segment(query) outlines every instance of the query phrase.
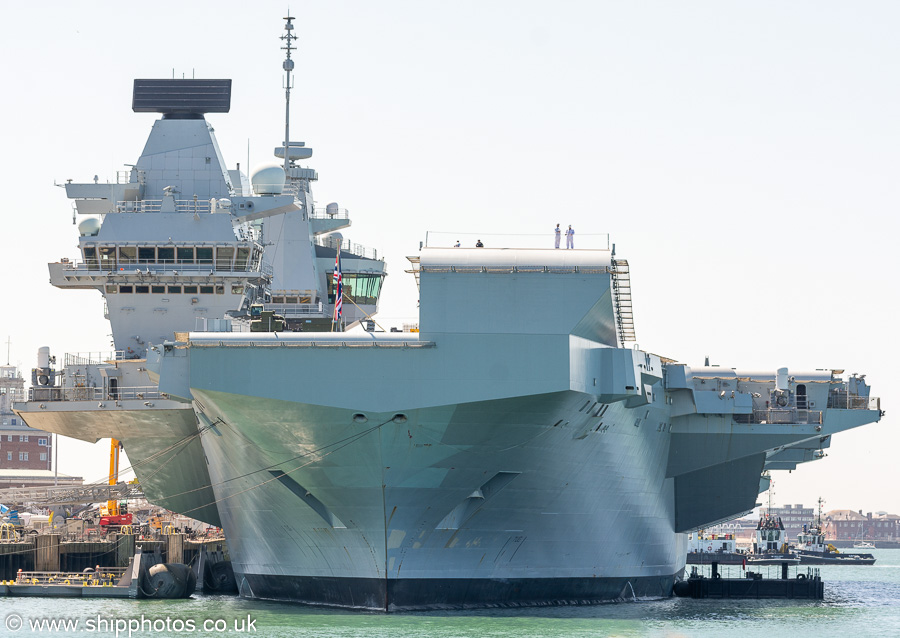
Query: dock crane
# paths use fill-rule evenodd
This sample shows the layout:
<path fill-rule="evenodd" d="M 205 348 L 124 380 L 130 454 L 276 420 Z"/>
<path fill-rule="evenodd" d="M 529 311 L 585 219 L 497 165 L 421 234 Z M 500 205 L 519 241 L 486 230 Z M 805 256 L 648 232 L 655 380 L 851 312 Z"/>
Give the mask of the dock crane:
<path fill-rule="evenodd" d="M 132 524 L 132 514 L 127 511 L 127 505 L 120 506 L 116 499 L 109 499 L 106 508 L 101 508 L 100 527 L 106 527 L 128 525 Z M 109 486 L 115 486 L 118 481 L 120 451 L 122 450 L 122 443 L 115 438 L 111 439 L 109 482 Z"/>

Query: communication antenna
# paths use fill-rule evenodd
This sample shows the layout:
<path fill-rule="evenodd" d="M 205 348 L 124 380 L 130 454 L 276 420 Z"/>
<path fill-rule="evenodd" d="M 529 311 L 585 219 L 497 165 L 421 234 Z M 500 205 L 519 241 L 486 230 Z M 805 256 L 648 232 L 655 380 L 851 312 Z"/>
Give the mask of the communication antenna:
<path fill-rule="evenodd" d="M 293 34 L 294 25 L 292 24 L 293 17 L 289 16 L 284 18 L 286 22 L 284 28 L 285 34 L 279 37 L 285 42 L 285 46 L 281 49 L 286 51 L 286 57 L 283 63 L 283 68 L 285 72 L 285 99 L 286 103 L 285 118 L 284 157 L 284 168 L 286 175 L 290 164 L 288 148 L 290 138 L 289 133 L 290 100 L 291 82 L 291 74 L 294 68 L 294 63 L 291 57 L 291 52 L 297 48 L 293 46 L 293 42 L 299 38 Z"/>

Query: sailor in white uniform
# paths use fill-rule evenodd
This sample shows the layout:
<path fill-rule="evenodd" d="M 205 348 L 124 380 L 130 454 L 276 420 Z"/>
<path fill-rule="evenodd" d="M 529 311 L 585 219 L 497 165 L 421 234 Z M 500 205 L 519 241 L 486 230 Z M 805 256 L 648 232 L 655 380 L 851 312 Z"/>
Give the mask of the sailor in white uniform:
<path fill-rule="evenodd" d="M 561 233 L 560 224 L 557 224 L 554 232 L 555 232 L 555 247 L 557 250 L 560 246 Z"/>
<path fill-rule="evenodd" d="M 570 224 L 566 233 L 566 249 L 574 249 L 574 237 L 575 231 Z"/>

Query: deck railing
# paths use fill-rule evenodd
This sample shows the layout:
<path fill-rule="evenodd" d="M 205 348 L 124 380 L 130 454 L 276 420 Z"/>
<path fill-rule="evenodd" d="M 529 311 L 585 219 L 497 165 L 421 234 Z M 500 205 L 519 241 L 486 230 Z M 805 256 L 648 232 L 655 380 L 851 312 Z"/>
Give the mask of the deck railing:
<path fill-rule="evenodd" d="M 830 392 L 828 396 L 827 407 L 837 409 L 880 409 L 880 398 L 860 396 L 852 394 L 847 391 L 838 390 Z"/>
<path fill-rule="evenodd" d="M 101 567 L 99 572 L 93 573 L 65 572 L 27 572 L 21 571 L 17 573 L 16 585 L 66 585 L 89 586 L 114 586 L 122 577 L 128 568 Z"/>
<path fill-rule="evenodd" d="M 546 233 L 540 234 L 496 233 L 455 233 L 440 231 L 427 231 L 426 236 L 425 246 L 431 248 L 452 248 L 459 242 L 461 248 L 474 248 L 479 241 L 487 248 L 555 249 L 555 235 L 553 227 L 548 227 Z M 583 233 L 574 235 L 573 244 L 574 249 L 610 250 L 610 235 L 605 233 L 598 234 Z M 559 249 L 564 251 L 566 245 L 565 226 L 561 226 L 561 237 Z"/>
<path fill-rule="evenodd" d="M 80 366 L 99 365 L 105 362 L 126 360 L 126 351 L 120 350 L 110 352 L 66 353 L 64 359 L 64 366 Z"/>
<path fill-rule="evenodd" d="M 784 409 L 773 409 L 754 409 L 752 414 L 734 414 L 733 418 L 735 422 L 749 424 L 814 424 L 818 425 L 822 424 L 823 415 L 822 411 L 801 410 L 788 408 Z"/>
<path fill-rule="evenodd" d="M 121 213 L 148 213 L 161 212 L 162 206 L 164 200 L 141 200 L 137 201 L 116 201 L 116 212 Z M 211 202 L 207 199 L 175 200 L 175 212 L 186 212 L 207 213 L 211 212 Z"/>
<path fill-rule="evenodd" d="M 350 253 L 364 258 L 378 260 L 378 254 L 376 249 L 366 247 L 346 239 L 342 240 L 332 236 L 320 236 L 315 239 L 317 245 L 337 250 L 339 248 L 341 251 Z"/>
<path fill-rule="evenodd" d="M 170 395 L 160 392 L 158 386 L 119 387 L 114 389 L 107 389 L 95 387 L 38 387 L 29 388 L 29 401 L 42 402 L 73 401 L 110 401 L 135 400 L 167 399 Z"/>
<path fill-rule="evenodd" d="M 186 273 L 209 273 L 262 272 L 271 276 L 273 271 L 272 266 L 261 262 L 259 259 L 253 260 L 249 259 L 241 262 L 227 262 L 211 260 L 197 260 L 190 262 L 166 261 L 106 262 L 98 260 L 71 260 L 59 262 L 66 265 L 66 270 L 96 271 L 122 274 L 139 273 L 145 273 L 150 275 Z"/>

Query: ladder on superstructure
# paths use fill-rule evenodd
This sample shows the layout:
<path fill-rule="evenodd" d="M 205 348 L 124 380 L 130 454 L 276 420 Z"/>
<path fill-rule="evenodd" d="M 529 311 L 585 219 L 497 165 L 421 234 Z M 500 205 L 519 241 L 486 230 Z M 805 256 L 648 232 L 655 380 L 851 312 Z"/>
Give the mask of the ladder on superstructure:
<path fill-rule="evenodd" d="M 635 334 L 629 266 L 627 260 L 612 260 L 612 280 L 613 294 L 616 311 L 617 332 L 620 346 L 624 346 L 625 341 L 636 341 Z"/>
<path fill-rule="evenodd" d="M 417 288 L 418 290 L 420 287 L 420 281 L 419 277 L 420 273 L 420 258 L 417 254 L 416 256 L 408 256 L 407 258 L 411 265 L 411 269 L 404 270 L 406 273 L 413 274 L 416 282 Z"/>

